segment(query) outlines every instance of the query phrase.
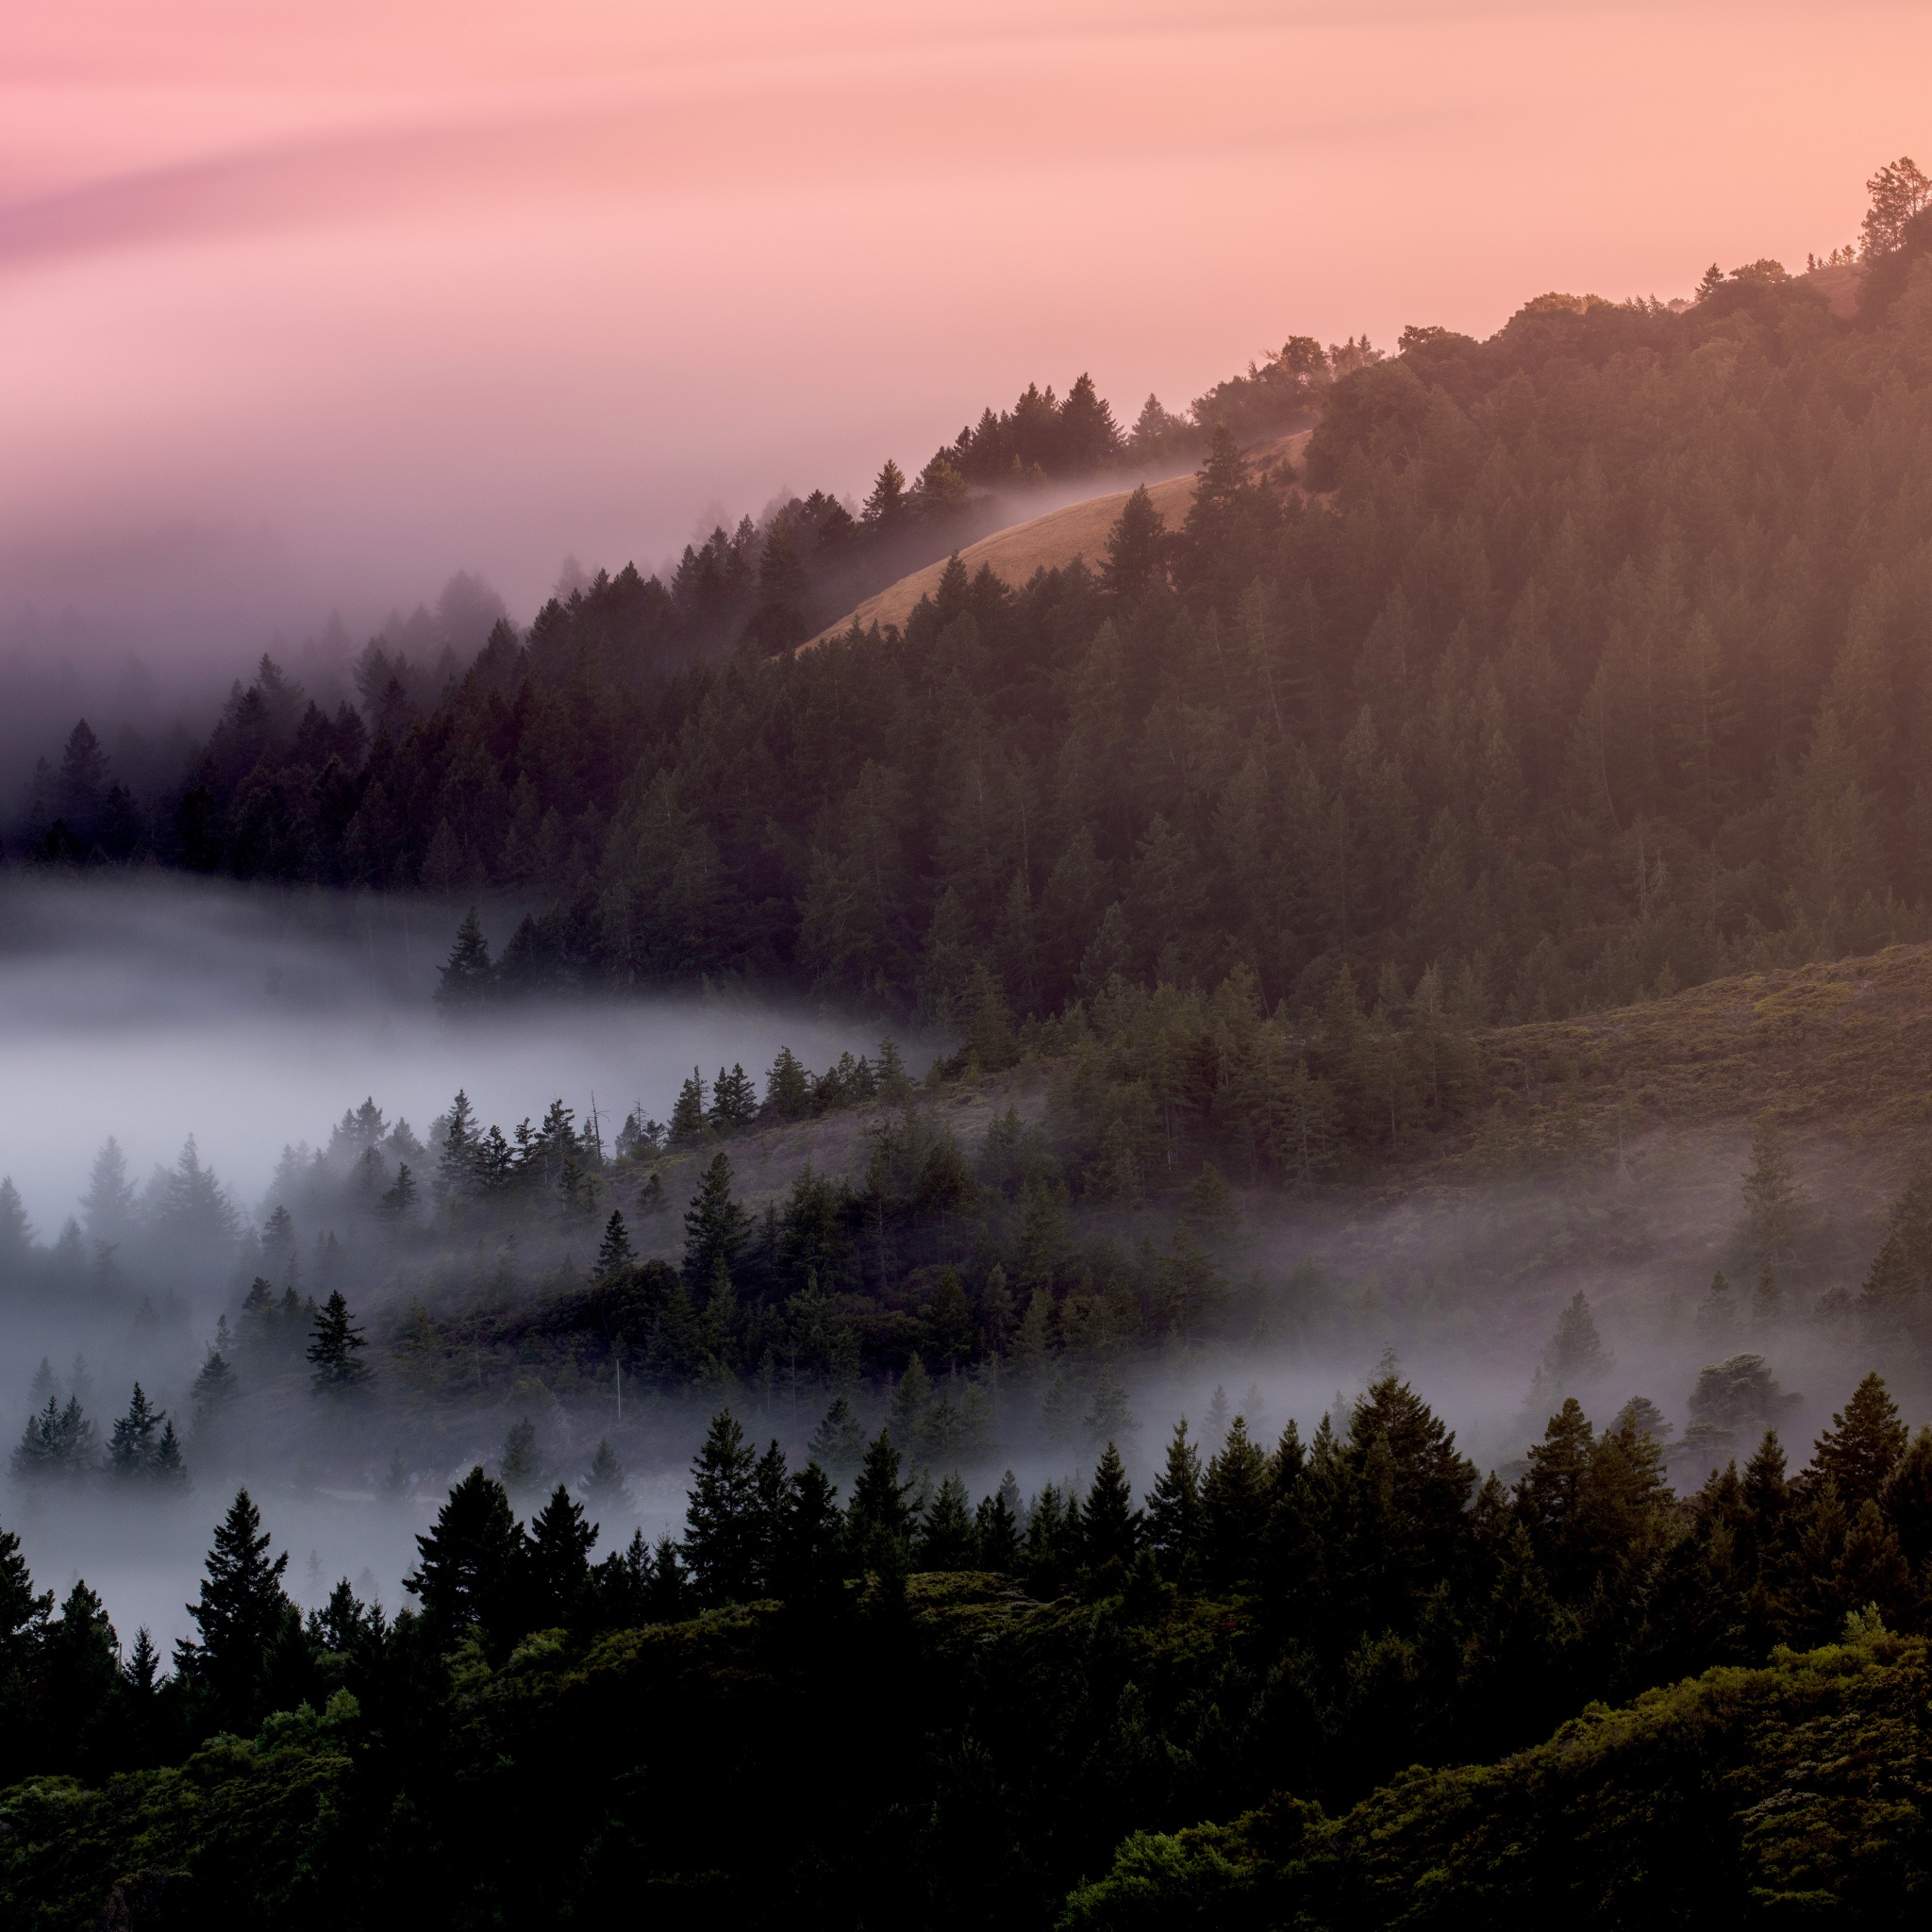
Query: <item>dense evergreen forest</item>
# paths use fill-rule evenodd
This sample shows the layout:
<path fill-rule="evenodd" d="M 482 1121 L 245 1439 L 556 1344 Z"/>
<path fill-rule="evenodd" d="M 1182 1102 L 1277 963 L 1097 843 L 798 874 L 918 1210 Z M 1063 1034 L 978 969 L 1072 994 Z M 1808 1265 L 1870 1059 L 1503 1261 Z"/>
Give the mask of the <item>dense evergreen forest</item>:
<path fill-rule="evenodd" d="M 1010 1478 L 975 1506 L 957 1478 L 916 1499 L 888 1429 L 872 1440 L 842 1503 L 817 1459 L 795 1471 L 721 1411 L 694 1460 L 683 1538 L 589 1560 L 597 1525 L 560 1485 L 525 1525 L 480 1467 L 449 1491 L 393 1617 L 341 1585 L 305 1621 L 282 1588 L 286 1561 L 245 1491 L 222 1520 L 172 1673 L 142 1632 L 125 1659 L 92 1591 L 36 1594 L 12 1537 L 0 1538 L 0 1690 L 8 1713 L 0 1893 L 18 1926 L 76 1925 L 100 1907 L 156 1924 L 547 1925 L 644 1910 L 679 1926 L 788 1912 L 836 1924 L 1387 1924 L 1547 1922 L 1559 1905 L 1596 1924 L 1830 1907 L 1889 1925 L 1924 1882 L 1924 1638 L 1932 1605 L 1932 1430 L 1908 1440 L 1880 1378 L 1869 1374 L 1794 1476 L 1774 1432 L 1681 1502 L 1665 1486 L 1650 1419 L 1635 1405 L 1601 1432 L 1566 1400 L 1512 1489 L 1479 1474 L 1418 1394 L 1391 1372 L 1340 1416 L 1264 1448 L 1236 1416 L 1204 1457 L 1182 1424 L 1145 1498 L 1136 1498 L 1109 1444 L 1084 1492 L 1043 1489 L 1023 1511 Z M 1477 1774 L 1404 1770 L 1518 1751 L 1589 1705 L 1553 1751 Z M 1717 1673 L 1614 1714 L 1597 1703 L 1704 1670 Z M 586 1483 L 593 1507 L 621 1496 L 623 1474 L 603 1457 Z"/>
<path fill-rule="evenodd" d="M 1816 288 L 1767 262 L 1711 276 L 1688 308 L 1541 297 L 1487 342 L 1411 328 L 1397 355 L 1306 386 L 1323 410 L 1297 480 L 1250 475 L 1224 422 L 1181 528 L 1129 508 L 1105 557 L 1014 590 L 955 571 L 904 629 L 791 654 L 790 591 L 758 591 L 725 656 L 686 654 L 708 565 L 694 555 L 670 588 L 626 570 L 543 610 L 525 636 L 501 626 L 473 666 L 420 712 L 402 691 L 327 719 L 268 669 L 230 708 L 145 833 L 86 744 L 69 753 L 123 851 L 144 836 L 172 863 L 247 876 L 504 891 L 547 910 L 518 936 L 505 984 L 732 982 L 791 985 L 948 1020 L 982 969 L 1019 1012 L 1052 1012 L 1109 976 L 1209 987 L 1243 964 L 1266 1007 L 1317 1007 L 1344 964 L 1362 991 L 1436 972 L 1443 999 L 1472 1015 L 1568 1013 L 1754 962 L 1830 956 L 1925 929 L 1932 799 L 1918 776 L 1927 732 L 1924 505 L 1932 291 L 1923 216 L 1866 270 L 1857 318 L 1836 321 Z M 790 523 L 781 518 L 732 581 L 782 575 Z M 860 524 L 896 517 L 877 493 Z"/>
<path fill-rule="evenodd" d="M 197 1367 L 94 1393 L 42 1361 L 0 1529 L 0 1913 L 9 1926 L 708 1924 L 1224 1928 L 1920 1923 L 1931 1881 L 1932 1427 L 1932 1168 L 1919 1061 L 1924 952 L 1843 958 L 1932 931 L 1932 185 L 1907 160 L 1874 176 L 1855 315 L 1770 260 L 1708 274 L 1690 303 L 1538 298 L 1487 341 L 1411 327 L 1393 355 L 1293 339 L 1265 365 L 1124 432 L 1086 379 L 971 425 L 910 482 L 890 463 L 858 517 L 822 492 L 688 551 L 674 582 L 607 575 L 437 671 L 370 647 L 356 707 L 326 715 L 266 659 L 168 790 L 136 797 L 84 724 L 35 782 L 30 862 L 122 864 L 469 900 L 437 991 L 448 1041 L 486 1042 L 516 998 L 691 985 L 809 993 L 943 1040 L 929 1071 L 887 1041 L 827 1066 L 695 1067 L 665 1111 L 488 1122 L 462 1091 L 420 1132 L 366 1099 L 242 1211 L 194 1147 L 141 1187 L 108 1141 L 75 1220 L 44 1241 L 0 1179 L 0 1313 L 21 1332 L 85 1319 L 178 1363 L 202 1344 L 169 1282 L 222 1309 Z M 800 644 L 893 572 L 950 556 L 1018 491 L 1200 460 L 1196 496 L 1174 529 L 1136 490 L 1100 556 L 1010 587 L 954 566 L 904 626 Z M 61 1510 L 167 1523 L 213 1545 L 172 1658 L 72 1572 L 26 1561 L 34 1524 Z M 400 1604 L 347 1578 L 295 1601 L 286 1520 L 326 1481 L 415 1551 Z M 1373 1360 L 1400 1321 L 1439 1360 L 1396 1355 L 1288 1421 L 1210 1384 L 1224 1364 Z M 1829 1173 L 1871 1201 L 1807 1189 L 1790 1131 L 1857 1089 L 1871 1107 Z M 1518 1424 L 1464 1427 L 1443 1359 L 1528 1374 Z M 1316 1227 L 1388 1250 L 1359 1281 L 1309 1258 Z M 626 1536 L 674 1453 L 681 1520 Z M 1815 1440 L 1773 1358 L 1824 1376 Z M 1710 1091 L 1693 1148 L 1657 1071 Z M 1681 1429 L 1639 1388 L 1659 1365 L 1690 1393 Z M 1294 468 L 1242 452 L 1312 421 Z M 1620 1369 L 1591 1305 L 1614 1282 Z"/>
<path fill-rule="evenodd" d="M 371 791 L 399 744 L 469 691 L 567 686 L 591 638 L 594 682 L 617 684 L 626 701 L 615 723 L 623 736 L 640 727 L 639 696 L 656 701 L 679 665 L 745 653 L 755 659 L 789 648 L 898 576 L 1064 496 L 1076 481 L 1097 489 L 1186 471 L 1220 422 L 1266 437 L 1308 422 L 1333 378 L 1370 354 L 1364 341 L 1324 350 L 1298 337 L 1246 373 L 1220 383 L 1177 417 L 1150 396 L 1132 430 L 1124 432 L 1085 374 L 1062 398 L 1030 384 L 1010 410 L 987 409 L 911 478 L 888 459 L 861 507 L 817 489 L 691 544 L 660 580 L 628 566 L 554 599 L 524 635 L 503 618 L 502 602 L 475 578 L 459 572 L 437 604 L 369 641 L 352 666 L 358 704 L 341 703 L 332 717 L 266 657 L 247 688 L 238 682 L 220 719 L 176 775 L 161 777 L 186 727 L 155 736 L 124 726 L 120 774 L 92 726 L 79 720 L 57 760 L 41 759 L 19 814 L 17 848 L 32 862 L 64 864 L 148 858 L 245 877 L 356 879 L 377 888 L 438 885 L 450 870 L 425 854 L 363 850 L 378 820 L 361 813 L 395 792 Z M 333 617 L 328 629 L 345 659 L 348 641 Z"/>

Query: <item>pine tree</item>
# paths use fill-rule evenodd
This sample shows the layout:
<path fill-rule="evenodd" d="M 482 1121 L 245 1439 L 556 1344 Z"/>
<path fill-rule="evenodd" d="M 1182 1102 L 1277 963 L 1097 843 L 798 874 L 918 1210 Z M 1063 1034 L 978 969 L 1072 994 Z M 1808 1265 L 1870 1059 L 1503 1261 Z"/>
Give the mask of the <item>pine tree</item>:
<path fill-rule="evenodd" d="M 699 1070 L 694 1067 L 691 1075 L 681 1087 L 672 1112 L 667 1134 L 668 1145 L 674 1148 L 695 1144 L 704 1139 L 707 1131 L 707 1114 L 706 1089 Z"/>
<path fill-rule="evenodd" d="M 451 1199 L 470 1191 L 477 1183 L 478 1130 L 475 1116 L 465 1092 L 459 1089 L 447 1114 L 438 1161 L 438 1188 L 444 1199 Z"/>
<path fill-rule="evenodd" d="M 977 1539 L 965 1488 L 958 1474 L 949 1474 L 942 1481 L 929 1507 L 924 1511 L 916 1541 L 915 1558 L 918 1568 L 924 1571 L 958 1571 L 974 1567 L 977 1554 Z"/>
<path fill-rule="evenodd" d="M 0 1177 L 0 1276 L 18 1276 L 28 1265 L 33 1256 L 33 1233 L 18 1191 L 10 1176 Z"/>
<path fill-rule="evenodd" d="M 30 1415 L 9 1461 L 9 1471 L 14 1480 L 24 1485 L 33 1484 L 51 1475 L 56 1472 L 55 1448 L 59 1424 L 59 1406 L 56 1397 L 49 1394 L 43 1410 Z"/>
<path fill-rule="evenodd" d="M 214 1426 L 240 1393 L 239 1378 L 219 1346 L 211 1346 L 192 1388 L 196 1427 L 205 1430 Z"/>
<path fill-rule="evenodd" d="M 1557 1413 L 1550 1418 L 1542 1441 L 1529 1447 L 1527 1471 L 1516 1486 L 1516 1506 L 1537 1556 L 1564 1595 L 1577 1583 L 1587 1486 L 1590 1480 L 1595 1438 L 1593 1429 L 1576 1398 L 1566 1396 Z"/>
<path fill-rule="evenodd" d="M 1165 521 L 1143 484 L 1132 492 L 1109 532 L 1100 581 L 1108 591 L 1124 602 L 1138 601 L 1152 585 L 1165 583 L 1169 542 Z"/>
<path fill-rule="evenodd" d="M 890 1425 L 896 1433 L 896 1440 L 915 1449 L 921 1439 L 922 1424 L 934 1399 L 932 1382 L 916 1350 L 909 1357 L 905 1371 L 894 1389 L 889 1411 Z"/>
<path fill-rule="evenodd" d="M 542 1469 L 535 1425 L 526 1416 L 513 1423 L 507 1433 L 499 1462 L 499 1478 L 506 1491 L 512 1496 L 535 1490 L 541 1477 Z"/>
<path fill-rule="evenodd" d="M 298 1613 L 280 1585 L 289 1558 L 287 1551 L 270 1558 L 271 1537 L 262 1529 L 258 1511 L 245 1489 L 240 1490 L 214 1536 L 196 1603 L 187 1607 L 198 1637 L 182 1641 L 176 1651 L 179 1667 L 206 1690 L 225 1725 L 250 1732 L 260 1716 L 270 1649 Z"/>
<path fill-rule="evenodd" d="M 472 907 L 460 925 L 447 963 L 439 971 L 439 984 L 434 996 L 437 1003 L 448 1009 L 472 1007 L 487 996 L 495 974 L 488 942 L 481 927 L 476 908 Z"/>
<path fill-rule="evenodd" d="M 721 1264 L 728 1276 L 733 1274 L 751 1234 L 751 1218 L 732 1196 L 733 1174 L 729 1158 L 721 1149 L 707 1166 L 685 1217 L 686 1243 L 682 1275 L 693 1290 L 708 1288 Z"/>
<path fill-rule="evenodd" d="M 160 1755 L 160 1657 L 147 1626 L 141 1625 L 123 1666 L 114 1757 L 120 1767 L 144 1770 L 158 1761 Z"/>
<path fill-rule="evenodd" d="M 972 1307 L 957 1271 L 949 1267 L 942 1270 L 938 1286 L 921 1319 L 924 1341 L 938 1362 L 950 1370 L 972 1356 L 974 1345 L 974 1324 Z"/>
<path fill-rule="evenodd" d="M 1579 1289 L 1560 1314 L 1557 1329 L 1544 1354 L 1544 1364 L 1559 1391 L 1586 1387 L 1597 1381 L 1613 1366 L 1614 1358 L 1603 1346 L 1587 1299 Z"/>
<path fill-rule="evenodd" d="M 649 1615 L 652 1621 L 661 1623 L 675 1622 L 690 1613 L 691 1591 L 689 1579 L 683 1566 L 680 1546 L 667 1535 L 658 1541 L 653 1560 L 649 1594 Z"/>
<path fill-rule="evenodd" d="M 866 1441 L 857 1415 L 847 1396 L 836 1394 L 809 1441 L 808 1452 L 810 1457 L 835 1475 L 842 1476 L 857 1469 L 866 1454 Z"/>
<path fill-rule="evenodd" d="M 507 1491 L 477 1465 L 452 1489 L 431 1530 L 417 1537 L 418 1570 L 403 1578 L 404 1588 L 419 1598 L 432 1628 L 447 1640 L 476 1623 L 505 1642 L 522 1633 L 511 1628 L 522 1594 L 526 1539 L 512 1511 Z"/>
<path fill-rule="evenodd" d="M 811 1462 L 792 1479 L 791 1497 L 778 1565 L 778 1587 L 790 1608 L 810 1610 L 827 1609 L 838 1602 L 844 1574 L 845 1526 L 830 1479 L 817 1462 Z"/>
<path fill-rule="evenodd" d="M 912 1096 L 912 1084 L 895 1042 L 889 1037 L 879 1041 L 875 1068 L 877 1097 L 889 1106 L 903 1106 Z"/>
<path fill-rule="evenodd" d="M 1068 1587 L 1081 1537 L 1077 1504 L 1063 1498 L 1056 1486 L 1049 1484 L 1041 1489 L 1027 1515 L 1024 1548 L 1024 1568 L 1029 1592 L 1044 1601 L 1058 1596 Z"/>
<path fill-rule="evenodd" d="M 860 521 L 865 529 L 882 536 L 897 533 L 908 513 L 907 491 L 904 473 L 894 460 L 889 458 L 882 467 L 862 508 Z"/>
<path fill-rule="evenodd" d="M 785 1542 L 793 1492 L 785 1451 L 774 1438 L 758 1459 L 753 1475 L 756 1516 L 755 1564 L 758 1587 L 765 1595 L 780 1594 Z"/>
<path fill-rule="evenodd" d="M 28 1567 L 21 1553 L 18 1534 L 0 1529 L 0 1685 L 10 1690 L 19 1684 L 35 1653 L 55 1601 L 52 1591 L 35 1594 Z M 0 1758 L 11 1759 L 4 1740 L 0 1740 Z"/>
<path fill-rule="evenodd" d="M 1131 1563 L 1140 1540 L 1141 1524 L 1116 1444 L 1109 1440 L 1098 1462 L 1082 1514 L 1083 1554 L 1089 1566 L 1096 1569 L 1116 1558 L 1124 1567 Z"/>
<path fill-rule="evenodd" d="M 1819 1478 L 1831 1480 L 1848 1511 L 1855 1512 L 1861 1502 L 1877 1500 L 1907 1447 L 1907 1432 L 1880 1375 L 1868 1372 L 1842 1410 L 1833 1414 L 1832 1424 L 1816 1441 L 1811 1468 Z"/>
<path fill-rule="evenodd" d="M 1112 1442 L 1137 1435 L 1139 1425 L 1128 1407 L 1126 1391 L 1110 1365 L 1104 1365 L 1099 1375 L 1092 1405 L 1083 1424 L 1090 1441 Z"/>
<path fill-rule="evenodd" d="M 581 1483 L 587 1507 L 605 1514 L 620 1514 L 629 1507 L 625 1472 L 607 1437 L 600 1438 L 593 1459 Z"/>
<path fill-rule="evenodd" d="M 1221 1444 L 1227 1431 L 1229 1416 L 1229 1407 L 1224 1389 L 1217 1384 L 1212 1393 L 1204 1428 L 1204 1441 L 1209 1445 L 1210 1453 Z"/>
<path fill-rule="evenodd" d="M 720 1135 L 731 1133 L 750 1124 L 758 1114 L 758 1099 L 755 1084 L 741 1066 L 735 1063 L 728 1072 L 721 1068 L 712 1091 L 711 1104 L 708 1115 L 708 1124 Z"/>
<path fill-rule="evenodd" d="M 321 1607 L 310 1612 L 305 1628 L 312 1645 L 330 1655 L 345 1657 L 356 1653 L 374 1630 L 374 1614 L 358 1597 L 345 1575 L 331 1588 Z M 310 1557 L 318 1580 L 321 1569 Z"/>
<path fill-rule="evenodd" d="M 809 1113 L 811 1106 L 810 1075 L 789 1046 L 781 1046 L 767 1077 L 764 1110 L 777 1121 L 790 1122 L 803 1119 Z"/>
<path fill-rule="evenodd" d="M 1020 1530 L 1014 1500 L 1018 1488 L 1011 1471 L 1007 1471 L 999 1489 L 981 1500 L 975 1512 L 974 1524 L 979 1568 L 1009 1574 L 1015 1569 L 1020 1548 Z"/>
<path fill-rule="evenodd" d="M 641 1528 L 635 1529 L 629 1543 L 623 1551 L 612 1550 L 591 1573 L 596 1620 L 603 1628 L 631 1628 L 650 1621 L 654 1563 Z"/>
<path fill-rule="evenodd" d="M 1244 1417 L 1234 1416 L 1222 1447 L 1209 1461 L 1200 1491 L 1200 1542 L 1204 1564 L 1211 1577 L 1233 1583 L 1257 1573 L 1271 1502 L 1268 1459 L 1248 1435 Z"/>
<path fill-rule="evenodd" d="M 391 1218 L 399 1221 L 408 1218 L 413 1209 L 418 1191 L 416 1180 L 408 1162 L 399 1162 L 395 1182 L 380 1195 L 382 1208 Z"/>
<path fill-rule="evenodd" d="M 135 1188 L 128 1178 L 125 1155 L 116 1139 L 109 1135 L 92 1166 L 89 1190 L 81 1204 L 89 1236 L 97 1243 L 113 1245 L 125 1237 L 135 1223 L 138 1205 Z"/>
<path fill-rule="evenodd" d="M 597 1540 L 600 1524 L 588 1521 L 583 1507 L 560 1483 L 530 1524 L 525 1570 L 530 1594 L 530 1615 L 541 1626 L 575 1625 L 587 1608 L 591 1586 L 590 1554 Z"/>
<path fill-rule="evenodd" d="M 317 1316 L 306 1355 L 312 1367 L 311 1383 L 318 1392 L 341 1393 L 366 1386 L 373 1376 L 370 1367 L 357 1358 L 356 1352 L 367 1346 L 364 1336 L 353 1326 L 346 1302 L 340 1290 L 333 1290 Z"/>
<path fill-rule="evenodd" d="M 1062 1446 L 1074 1441 L 1077 1426 L 1078 1403 L 1064 1372 L 1057 1368 L 1041 1399 L 1040 1413 L 1040 1429 L 1042 1440 L 1051 1446 Z"/>
<path fill-rule="evenodd" d="M 869 1446 L 854 1488 L 847 1514 L 849 1546 L 859 1568 L 893 1574 L 904 1569 L 908 1553 L 913 1516 L 907 1500 L 913 1485 L 900 1478 L 900 1458 L 888 1429 L 882 1428 Z"/>
<path fill-rule="evenodd" d="M 92 1768 L 97 1754 L 110 1741 L 105 1735 L 113 1721 L 123 1684 L 116 1637 L 100 1598 L 84 1581 L 76 1580 L 60 1606 L 60 1617 L 43 1631 L 40 1650 L 35 1715 L 42 1733 L 43 1762 L 49 1772 L 80 1772 Z"/>
<path fill-rule="evenodd" d="M 120 1478 L 146 1476 L 152 1470 L 156 1442 L 165 1415 L 150 1404 L 138 1381 L 134 1386 L 128 1411 L 112 1424 L 108 1458 L 109 1471 Z"/>
<path fill-rule="evenodd" d="M 606 1226 L 595 1262 L 594 1274 L 600 1280 L 632 1266 L 635 1260 L 635 1255 L 621 1211 L 613 1209 Z"/>
<path fill-rule="evenodd" d="M 735 1417 L 727 1407 L 715 1414 L 693 1463 L 682 1549 L 692 1585 L 702 1601 L 714 1605 L 747 1599 L 757 1583 L 762 1526 L 757 1487 L 757 1457 Z"/>
<path fill-rule="evenodd" d="M 53 1424 L 48 1446 L 51 1473 L 68 1477 L 89 1474 L 96 1466 L 96 1432 L 93 1424 L 83 1413 L 79 1394 L 72 1394 Z"/>
<path fill-rule="evenodd" d="M 160 1436 L 155 1446 L 149 1471 L 151 1476 L 161 1488 L 185 1494 L 191 1487 L 190 1475 L 172 1420 L 164 1420 Z"/>
<path fill-rule="evenodd" d="M 1163 1467 L 1147 1498 L 1145 1541 L 1170 1579 L 1177 1579 L 1200 1542 L 1201 1474 L 1199 1452 L 1189 1441 L 1185 1417 L 1175 1425 Z"/>

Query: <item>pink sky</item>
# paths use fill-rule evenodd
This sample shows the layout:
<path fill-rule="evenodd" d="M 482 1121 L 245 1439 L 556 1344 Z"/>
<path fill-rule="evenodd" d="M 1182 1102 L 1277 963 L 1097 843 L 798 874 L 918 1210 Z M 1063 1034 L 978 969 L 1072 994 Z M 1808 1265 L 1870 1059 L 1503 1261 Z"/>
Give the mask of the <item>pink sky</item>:
<path fill-rule="evenodd" d="M 355 621 L 428 593 L 458 565 L 482 570 L 526 617 L 570 551 L 592 564 L 660 563 L 708 504 L 754 511 L 782 485 L 861 491 L 884 455 L 916 465 L 985 403 L 1089 369 L 1125 416 L 1154 389 L 1174 408 L 1291 333 L 1390 339 L 1408 321 L 1488 332 L 1540 290 L 1686 292 L 1707 262 L 1822 253 L 1856 232 L 1867 174 L 1904 151 L 1932 162 L 1932 7 L 1842 4 L 1233 4 L 988 0 L 976 7 L 714 0 L 704 8 L 574 1 L 69 0 L 9 18 L 0 115 L 0 623 L 23 600 L 222 602 L 303 623 L 338 605 Z"/>

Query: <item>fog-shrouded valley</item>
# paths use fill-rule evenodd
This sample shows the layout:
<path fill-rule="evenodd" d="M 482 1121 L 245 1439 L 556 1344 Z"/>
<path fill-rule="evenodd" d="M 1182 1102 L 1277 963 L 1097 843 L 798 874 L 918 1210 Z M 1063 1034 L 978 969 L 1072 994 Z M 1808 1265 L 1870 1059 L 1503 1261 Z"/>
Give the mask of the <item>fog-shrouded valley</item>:
<path fill-rule="evenodd" d="M 66 659 L 23 620 L 0 776 L 0 1902 L 9 1925 L 560 1926 L 595 1919 L 1069 1928 L 1912 1922 L 1932 1867 L 1932 180 L 1903 154 L 1869 177 L 1862 227 L 1795 265 L 1761 254 L 1666 296 L 1523 291 L 1498 328 L 1286 339 L 1184 406 L 1113 407 L 1091 375 L 977 407 L 930 458 L 703 519 L 663 563 L 573 559 L 532 611 L 464 568 L 410 614 L 187 644 L 126 611 Z"/>

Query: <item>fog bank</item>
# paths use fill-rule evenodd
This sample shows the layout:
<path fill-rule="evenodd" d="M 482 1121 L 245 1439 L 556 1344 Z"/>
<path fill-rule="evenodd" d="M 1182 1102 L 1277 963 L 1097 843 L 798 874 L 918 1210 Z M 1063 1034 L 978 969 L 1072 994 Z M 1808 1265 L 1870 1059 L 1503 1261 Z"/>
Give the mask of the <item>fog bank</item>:
<path fill-rule="evenodd" d="M 663 1119 L 681 1078 L 740 1061 L 758 1074 L 784 1043 L 813 1066 L 871 1047 L 878 1028 L 824 1013 L 722 997 L 492 1007 L 484 1026 L 451 1025 L 430 998 L 464 907 L 419 899 L 255 890 L 150 875 L 69 878 L 0 874 L 0 1174 L 11 1175 L 43 1240 L 75 1211 L 93 1157 L 108 1133 L 119 1139 L 136 1179 L 176 1159 L 186 1135 L 244 1209 L 260 1198 L 285 1143 L 324 1141 L 344 1108 L 370 1096 L 422 1132 L 462 1087 L 484 1120 L 510 1126 L 561 1096 L 587 1120 L 594 1103 L 609 1137 L 635 1105 Z M 499 944 L 516 916 L 501 908 L 485 916 Z"/>

